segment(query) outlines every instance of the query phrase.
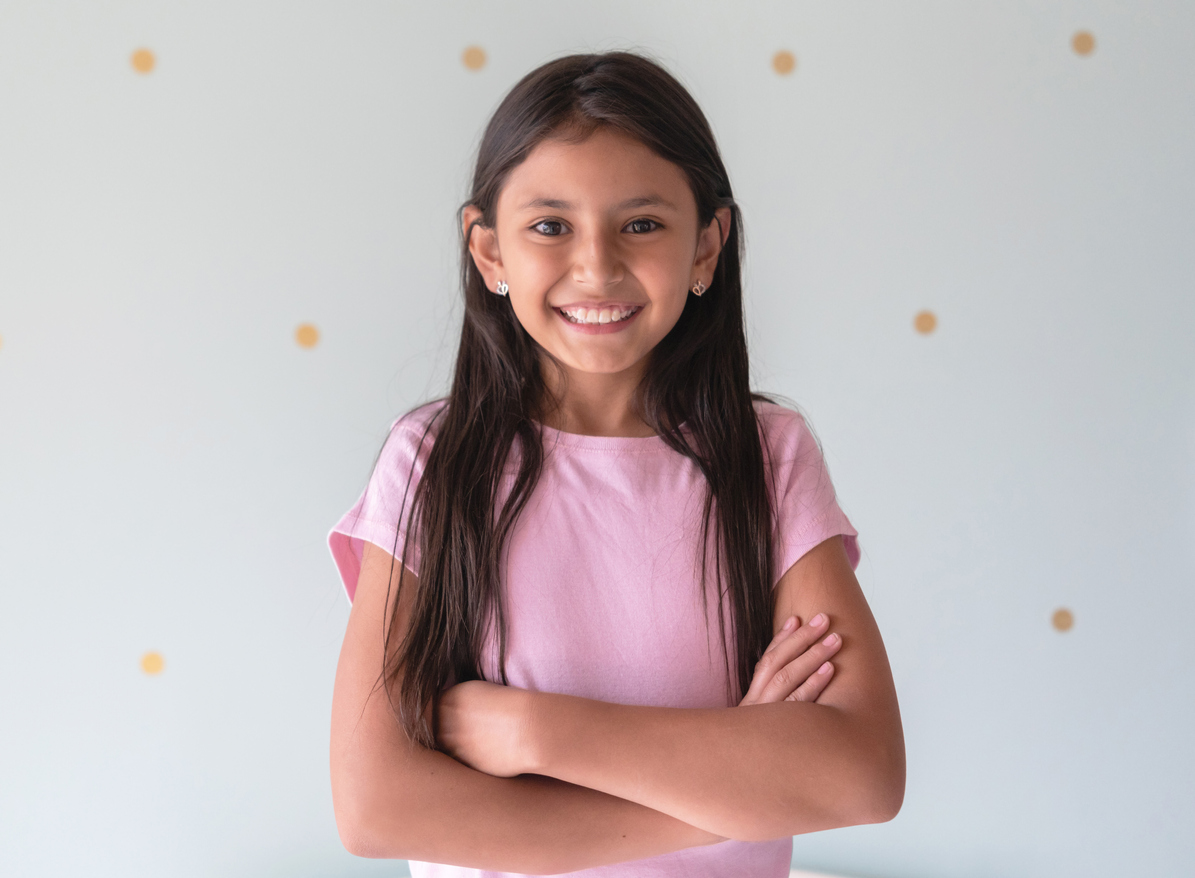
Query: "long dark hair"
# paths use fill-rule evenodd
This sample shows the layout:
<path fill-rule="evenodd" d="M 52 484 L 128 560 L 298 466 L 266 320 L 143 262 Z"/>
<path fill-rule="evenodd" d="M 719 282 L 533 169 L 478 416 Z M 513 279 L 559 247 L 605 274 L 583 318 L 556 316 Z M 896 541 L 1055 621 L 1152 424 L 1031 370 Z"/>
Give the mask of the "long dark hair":
<path fill-rule="evenodd" d="M 700 228 L 710 224 L 718 208 L 730 208 L 730 230 L 708 290 L 702 297 L 690 296 L 677 323 L 653 351 L 635 401 L 640 416 L 672 449 L 693 461 L 708 482 L 703 518 L 701 599 L 708 615 L 706 560 L 712 532 L 719 626 L 725 644 L 724 594 L 729 593 L 737 668 L 726 655 L 728 699 L 735 700 L 748 689 L 755 664 L 772 636 L 772 520 L 761 439 L 750 386 L 741 286 L 742 221 L 709 124 L 687 89 L 657 63 L 631 52 L 563 56 L 534 70 L 513 87 L 490 119 L 479 148 L 468 204 L 481 211 L 476 224 L 494 228 L 498 197 L 509 174 L 547 136 L 580 141 L 602 126 L 633 137 L 684 171 L 695 197 Z M 461 264 L 464 316 L 451 391 L 428 425 L 422 441 L 433 443 L 409 513 L 401 561 L 405 565 L 412 538 L 420 548 L 419 582 L 408 631 L 396 650 L 389 649 L 398 603 L 386 631 L 386 657 L 379 682 L 390 687 L 402 677 L 396 716 L 410 739 L 433 749 L 435 696 L 449 683 L 481 678 L 480 656 L 490 620 L 496 620 L 501 683 L 506 684 L 506 627 L 498 573 L 503 548 L 540 475 L 544 455 L 538 417 L 555 402 L 541 372 L 542 349 L 518 323 L 508 299 L 491 294 L 472 259 L 462 229 Z M 509 463 L 514 482 L 499 509 L 500 488 Z"/>

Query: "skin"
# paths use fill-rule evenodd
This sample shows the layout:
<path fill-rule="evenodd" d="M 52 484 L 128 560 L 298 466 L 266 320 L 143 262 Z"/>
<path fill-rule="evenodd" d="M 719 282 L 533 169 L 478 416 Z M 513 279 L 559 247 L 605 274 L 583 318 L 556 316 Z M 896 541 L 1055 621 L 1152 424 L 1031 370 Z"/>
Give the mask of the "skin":
<path fill-rule="evenodd" d="M 450 688 L 440 700 L 436 742 L 444 750 L 471 767 L 497 777 L 511 777 L 528 773 L 544 774 L 546 766 L 532 745 L 535 735 L 528 733 L 529 715 L 534 708 L 535 693 L 482 681 L 470 681 Z M 757 668 L 748 691 L 738 706 L 786 701 L 815 701 L 828 684 L 833 674 L 833 664 L 826 658 L 837 652 L 843 642 L 834 632 L 821 639 L 829 621 L 824 613 L 820 613 L 806 625 L 802 625 L 796 616 L 790 616 L 768 646 Z"/>
<path fill-rule="evenodd" d="M 473 260 L 491 291 L 504 279 L 509 288 L 510 305 L 525 330 L 562 365 L 567 381 L 561 386 L 545 355 L 544 375 L 563 405 L 544 419 L 556 428 L 600 436 L 650 436 L 653 432 L 632 409 L 631 400 L 652 350 L 677 322 L 695 281 L 708 285 L 730 230 L 730 210 L 723 207 L 706 227 L 698 226 L 697 203 L 681 169 L 616 129 L 600 129 L 580 143 L 545 140 L 511 174 L 497 202 L 495 228 L 471 227 L 481 212 L 470 204 L 461 215 Z M 527 717 L 535 711 L 535 695 L 484 681 L 470 681 L 448 691 L 440 702 L 437 744 L 462 762 L 496 776 L 513 776 L 534 770 L 535 736 Z M 741 706 L 772 700 L 816 700 L 833 672 L 833 664 L 821 660 L 840 648 L 842 639 L 831 633 L 829 643 L 807 643 L 809 632 L 826 627 L 826 614 L 816 613 L 817 626 L 801 626 L 801 639 L 782 629 L 767 653 L 782 645 L 779 656 L 766 655 Z M 624 331 L 605 334 L 580 333 L 561 317 L 559 307 L 642 307 Z"/>
<path fill-rule="evenodd" d="M 333 703 L 332 778 L 338 828 L 347 849 L 362 856 L 404 858 L 545 875 L 633 859 L 728 839 L 758 840 L 890 819 L 899 811 L 905 784 L 904 744 L 894 686 L 880 635 L 839 539 L 835 536 L 805 554 L 775 586 L 774 638 L 739 707 L 710 710 L 638 707 L 472 681 L 449 688 L 437 702 L 437 752 L 416 748 L 397 730 L 380 691 L 370 690 L 382 658 L 379 630 L 391 613 L 399 577 L 387 552 L 368 544 L 338 668 Z M 568 380 L 556 383 L 552 367 L 543 371 L 561 405 L 545 409 L 544 422 L 561 430 L 603 436 L 652 435 L 630 405 L 649 353 L 675 324 L 696 279 L 708 285 L 729 228 L 729 209 L 702 228 L 683 172 L 636 141 L 614 131 L 600 130 L 581 143 L 545 140 L 511 174 L 498 200 L 494 228 L 471 227 L 481 214 L 469 206 L 462 217 L 471 255 L 491 291 L 505 279 L 515 315 L 535 340 L 560 363 Z M 556 311 L 560 306 L 615 304 L 642 308 L 618 333 L 580 333 Z M 413 572 L 401 570 L 404 601 L 419 587 Z M 410 611 L 398 607 L 396 632 L 401 639 Z"/>
<path fill-rule="evenodd" d="M 551 139 L 541 143 L 511 174 L 498 199 L 494 229 L 475 227 L 469 237 L 469 250 L 489 290 L 505 279 L 516 318 L 533 338 L 563 365 L 568 380 L 561 413 L 548 414 L 548 425 L 573 432 L 605 436 L 649 436 L 653 431 L 631 411 L 630 400 L 646 366 L 648 354 L 678 321 L 695 280 L 708 286 L 730 227 L 730 209 L 722 208 L 708 226 L 698 229 L 696 203 L 683 171 L 637 142 L 615 131 L 600 129 L 579 145 Z M 597 307 L 605 302 L 643 307 L 625 329 L 612 334 L 590 335 L 577 332 L 554 309 L 566 305 Z M 462 214 L 466 231 L 481 214 L 471 205 Z M 551 391 L 560 396 L 554 369 L 544 368 Z M 663 203 L 624 207 L 626 201 L 651 197 Z M 545 208 L 538 200 L 558 202 Z"/>
<path fill-rule="evenodd" d="M 491 291 L 505 279 L 510 303 L 521 326 L 562 366 L 568 381 L 561 386 L 546 354 L 543 358 L 549 389 L 563 402 L 559 410 L 546 413 L 549 425 L 579 433 L 607 436 L 651 436 L 654 432 L 631 409 L 630 398 L 643 376 L 649 354 L 678 321 L 695 282 L 708 286 L 730 229 L 731 211 L 723 207 L 706 227 L 699 227 L 695 197 L 681 169 L 615 129 L 599 129 L 580 144 L 549 138 L 512 172 L 498 199 L 494 228 L 470 228 L 482 217 L 476 206 L 466 206 L 462 218 L 472 257 Z M 603 335 L 582 334 L 561 317 L 560 308 L 639 307 L 639 311 L 623 330 Z M 808 668 L 813 653 L 793 667 L 776 684 L 791 683 L 781 697 L 814 700 L 828 682 L 834 666 L 826 661 Z M 439 732 L 441 745 L 451 748 L 457 737 L 456 699 L 448 698 Z M 778 668 L 764 668 L 771 673 L 757 675 L 743 703 L 757 703 Z M 787 641 L 784 653 L 826 624 L 824 613 L 797 638 Z M 508 758 L 502 768 L 488 773 L 509 777 L 523 772 L 524 766 Z M 817 654 L 831 655 L 842 643 L 834 639 Z"/>

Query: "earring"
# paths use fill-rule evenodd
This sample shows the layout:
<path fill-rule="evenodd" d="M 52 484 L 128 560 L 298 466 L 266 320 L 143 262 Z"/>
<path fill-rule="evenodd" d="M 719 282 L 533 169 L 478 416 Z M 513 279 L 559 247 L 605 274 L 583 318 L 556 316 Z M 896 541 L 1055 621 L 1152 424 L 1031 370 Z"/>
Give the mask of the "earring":
<path fill-rule="evenodd" d="M 495 292 L 501 296 L 507 296 L 509 288 L 507 283 L 503 280 L 500 280 L 497 285 Z"/>
<path fill-rule="evenodd" d="M 696 296 L 700 297 L 707 288 L 702 281 L 698 280 L 693 284 L 691 290 Z"/>

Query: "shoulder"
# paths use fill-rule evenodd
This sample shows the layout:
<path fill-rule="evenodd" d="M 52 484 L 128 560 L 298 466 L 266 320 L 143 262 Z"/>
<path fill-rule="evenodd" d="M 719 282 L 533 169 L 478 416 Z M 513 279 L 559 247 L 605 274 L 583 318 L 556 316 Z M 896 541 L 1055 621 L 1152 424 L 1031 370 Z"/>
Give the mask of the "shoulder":
<path fill-rule="evenodd" d="M 857 533 L 838 503 L 837 496 L 819 441 L 802 412 L 769 401 L 756 402 L 755 406 L 766 453 L 770 489 L 773 493 L 779 534 L 778 547 L 779 554 L 775 569 L 778 574 L 788 570 L 803 554 L 830 537 L 842 534 L 848 560 L 853 568 L 859 561 Z"/>
<path fill-rule="evenodd" d="M 767 399 L 755 399 L 753 404 L 757 417 L 761 424 L 791 425 L 799 422 L 804 423 L 804 416 L 794 408 L 782 405 Z"/>
<path fill-rule="evenodd" d="M 408 466 L 414 461 L 425 462 L 443 418 L 443 413 L 447 406 L 447 400 L 440 399 L 414 408 L 392 421 L 387 438 L 379 456 L 378 463 L 390 465 L 398 464 Z"/>
<path fill-rule="evenodd" d="M 389 430 L 389 438 L 405 442 L 413 438 L 417 441 L 421 438 L 433 438 L 443 420 L 443 414 L 447 407 L 447 399 L 437 399 L 411 409 L 391 422 Z"/>
<path fill-rule="evenodd" d="M 792 462 L 810 457 L 821 458 L 820 444 L 803 414 L 795 409 L 767 400 L 757 400 L 753 403 L 763 443 L 770 459 L 775 462 Z"/>

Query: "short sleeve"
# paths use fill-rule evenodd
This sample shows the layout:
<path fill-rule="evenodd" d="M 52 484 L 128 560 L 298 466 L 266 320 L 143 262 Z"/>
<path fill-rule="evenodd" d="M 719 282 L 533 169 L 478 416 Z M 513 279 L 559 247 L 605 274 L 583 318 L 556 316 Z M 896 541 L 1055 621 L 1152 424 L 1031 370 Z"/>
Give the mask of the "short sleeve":
<path fill-rule="evenodd" d="M 775 506 L 774 535 L 774 587 L 793 564 L 811 549 L 830 537 L 842 534 L 847 555 L 852 567 L 857 568 L 860 558 L 857 532 L 839 506 L 818 442 L 799 413 L 770 403 L 759 403 L 758 408 L 770 466 L 769 489 L 773 494 Z"/>
<path fill-rule="evenodd" d="M 412 507 L 416 488 L 424 470 L 434 437 L 433 425 L 443 405 L 432 404 L 410 412 L 392 423 L 389 434 L 376 462 L 368 484 L 354 505 L 345 513 L 328 534 L 328 544 L 349 601 L 353 601 L 360 572 L 365 542 L 369 542 L 400 559 L 407 540 L 407 520 Z M 419 567 L 419 543 L 415 538 L 407 550 L 406 566 L 417 575 Z"/>

